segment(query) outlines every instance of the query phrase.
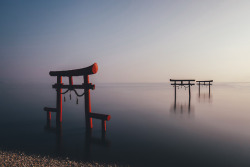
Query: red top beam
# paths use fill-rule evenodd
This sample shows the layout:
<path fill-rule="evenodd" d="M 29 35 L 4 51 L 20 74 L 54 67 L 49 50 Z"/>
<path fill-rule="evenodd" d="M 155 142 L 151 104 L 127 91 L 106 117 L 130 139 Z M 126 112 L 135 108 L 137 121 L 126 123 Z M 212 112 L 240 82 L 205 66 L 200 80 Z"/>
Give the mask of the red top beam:
<path fill-rule="evenodd" d="M 72 70 L 62 71 L 50 71 L 50 76 L 69 76 L 67 77 L 74 76 L 78 76 L 89 75 L 97 73 L 98 69 L 98 67 L 97 63 L 94 63 L 94 64 L 88 67 L 79 69 Z"/>

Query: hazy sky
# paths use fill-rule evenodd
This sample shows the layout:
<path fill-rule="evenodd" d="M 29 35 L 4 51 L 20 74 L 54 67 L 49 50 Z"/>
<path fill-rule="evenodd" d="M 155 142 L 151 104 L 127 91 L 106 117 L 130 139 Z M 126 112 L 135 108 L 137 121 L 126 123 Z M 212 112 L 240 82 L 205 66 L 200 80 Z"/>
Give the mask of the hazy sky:
<path fill-rule="evenodd" d="M 78 1 L 70 0 L 65 1 L 59 0 L 38 1 L 30 0 L 0 0 L 0 81 L 13 82 L 47 82 L 56 79 L 49 76 L 49 70 L 61 70 L 86 67 L 97 61 L 100 70 L 91 79 L 98 83 L 107 82 L 168 82 L 170 78 L 213 79 L 218 82 L 233 81 L 250 82 L 250 1 L 230 0 L 221 1 L 217 0 L 199 0 L 195 1 L 183 0 L 164 1 L 154 0 L 149 1 L 123 0 Z"/>

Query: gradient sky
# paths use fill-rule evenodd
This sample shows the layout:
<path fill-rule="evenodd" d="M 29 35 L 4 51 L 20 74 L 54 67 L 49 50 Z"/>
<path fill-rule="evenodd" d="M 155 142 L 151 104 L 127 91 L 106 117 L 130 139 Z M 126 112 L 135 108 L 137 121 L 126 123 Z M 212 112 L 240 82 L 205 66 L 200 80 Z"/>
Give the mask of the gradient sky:
<path fill-rule="evenodd" d="M 97 61 L 100 70 L 95 76 L 91 77 L 92 81 L 99 83 L 126 82 L 169 82 L 169 78 L 193 78 L 198 80 L 205 79 L 213 79 L 218 82 L 250 82 L 250 1 L 230 0 L 221 1 L 217 0 L 198 1 L 184 0 L 163 1 L 157 0 L 146 1 L 126 0 L 122 1 L 114 0 L 65 1 L 59 0 L 38 1 L 30 0 L 0 0 L 0 82 L 47 82 L 56 79 L 49 76 L 49 70 L 62 70 L 86 67 Z"/>

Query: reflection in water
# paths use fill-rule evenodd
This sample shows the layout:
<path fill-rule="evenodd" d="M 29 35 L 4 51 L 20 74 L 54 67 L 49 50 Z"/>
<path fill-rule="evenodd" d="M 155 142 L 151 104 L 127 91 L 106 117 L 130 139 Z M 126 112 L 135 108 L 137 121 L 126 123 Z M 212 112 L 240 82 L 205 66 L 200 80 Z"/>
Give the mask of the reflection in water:
<path fill-rule="evenodd" d="M 86 134 L 85 136 L 86 138 L 85 143 L 86 153 L 86 157 L 89 161 L 90 160 L 92 159 L 91 154 L 91 148 L 92 144 L 98 145 L 99 146 L 110 147 L 111 143 L 109 140 L 106 140 L 106 132 L 103 131 L 102 134 L 101 138 L 97 138 L 92 136 L 92 129 L 88 129 L 90 130 L 86 130 Z"/>
<path fill-rule="evenodd" d="M 201 103 L 212 103 L 212 95 L 210 85 L 199 85 L 198 92 L 198 102 Z M 209 88 L 207 93 L 203 92 L 205 93 L 201 93 L 201 87 L 206 87 L 207 88 L 208 87 Z"/>
<path fill-rule="evenodd" d="M 171 105 L 170 109 L 170 113 L 172 113 L 178 115 L 193 115 L 194 109 L 193 105 L 192 107 L 191 104 L 191 94 L 189 93 L 188 105 L 186 104 L 181 103 L 177 103 L 176 90 L 175 91 L 174 104 Z"/>
<path fill-rule="evenodd" d="M 92 144 L 100 146 L 109 147 L 111 144 L 112 143 L 108 140 L 106 140 L 106 133 L 107 132 L 103 131 L 102 132 L 101 138 L 93 137 L 92 134 L 92 129 L 90 129 L 85 131 L 85 155 L 87 160 L 92 160 L 91 155 L 91 148 Z M 51 127 L 51 122 L 49 121 L 47 121 L 47 123 L 45 127 L 44 126 L 45 131 L 53 133 L 57 134 L 56 135 L 56 148 L 55 152 L 60 153 L 64 152 L 63 151 L 62 133 L 62 125 L 61 123 L 56 125 L 56 127 Z"/>
<path fill-rule="evenodd" d="M 198 102 L 201 103 L 212 103 L 213 99 L 212 101 L 212 95 L 209 93 L 199 93 L 198 96 Z"/>
<path fill-rule="evenodd" d="M 62 150 L 62 123 L 59 123 L 55 126 L 57 127 L 51 127 L 51 122 L 47 120 L 47 123 L 45 127 L 44 126 L 45 131 L 53 133 L 57 134 L 56 135 L 56 152 L 60 153 Z"/>
<path fill-rule="evenodd" d="M 191 90 L 192 96 L 189 103 L 189 92 L 182 89 L 177 89 L 177 97 L 174 104 L 174 89 L 171 85 L 155 84 L 145 84 L 139 87 L 139 84 L 123 85 L 115 85 L 99 86 L 93 93 L 92 109 L 98 113 L 105 113 L 107 110 L 115 119 L 110 124 L 109 130 L 105 140 L 102 139 L 100 122 L 94 120 L 94 128 L 92 133 L 87 133 L 84 118 L 84 105 L 77 105 L 73 102 L 69 101 L 63 104 L 64 110 L 64 121 L 61 133 L 54 130 L 45 133 L 44 126 L 46 124 L 45 113 L 41 112 L 44 103 L 49 105 L 53 105 L 55 101 L 54 96 L 54 91 L 48 89 L 46 85 L 42 86 L 36 85 L 31 86 L 23 85 L 22 87 L 7 85 L 3 89 L 1 98 L 0 127 L 1 136 L 0 139 L 0 147 L 5 148 L 10 151 L 17 150 L 31 154 L 45 156 L 65 158 L 80 161 L 89 161 L 89 157 L 96 162 L 113 163 L 120 162 L 121 165 L 126 164 L 133 166 L 202 166 L 229 166 L 250 166 L 250 135 L 249 131 L 250 123 L 249 101 L 250 93 L 250 83 L 224 84 L 216 83 L 216 86 L 211 87 L 210 100 L 213 95 L 213 103 L 198 103 L 198 87 Z M 209 93 L 208 87 L 200 87 L 200 101 L 203 97 L 203 93 Z M 189 116 L 192 112 L 192 104 L 195 108 L 195 121 Z M 112 142 L 109 148 L 109 143 L 106 139 L 110 139 Z M 59 155 L 55 149 L 61 151 Z M 53 121 L 51 126 L 56 127 Z M 209 98 L 209 94 L 206 94 L 206 98 Z M 165 112 L 171 108 L 171 112 Z M 55 115 L 52 115 L 54 121 Z"/>

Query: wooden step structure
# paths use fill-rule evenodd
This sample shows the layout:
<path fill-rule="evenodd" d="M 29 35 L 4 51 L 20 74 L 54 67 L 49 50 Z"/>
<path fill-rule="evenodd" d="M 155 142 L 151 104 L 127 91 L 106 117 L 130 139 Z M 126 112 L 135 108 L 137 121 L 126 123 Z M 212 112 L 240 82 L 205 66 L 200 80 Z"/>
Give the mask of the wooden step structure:
<path fill-rule="evenodd" d="M 84 68 L 71 70 L 61 71 L 50 71 L 50 76 L 54 76 L 57 77 L 57 83 L 56 83 L 51 87 L 55 89 L 56 89 L 57 94 L 56 101 L 56 108 L 52 108 L 46 107 L 44 109 L 47 113 L 47 121 L 51 121 L 51 112 L 55 112 L 56 114 L 56 120 L 57 124 L 61 124 L 62 122 L 62 95 L 68 92 L 73 90 L 76 94 L 78 96 L 82 96 L 84 95 L 85 99 L 85 114 L 86 128 L 89 129 L 93 129 L 92 118 L 99 119 L 102 121 L 102 130 L 106 132 L 106 121 L 110 121 L 111 117 L 110 115 L 96 113 L 92 113 L 91 110 L 90 89 L 94 90 L 95 89 L 95 85 L 89 82 L 89 75 L 96 74 L 98 70 L 98 66 L 96 62 L 92 65 Z M 76 76 L 82 76 L 83 78 L 83 84 L 79 85 L 74 85 L 73 82 L 73 77 L 75 77 Z M 68 85 L 63 84 L 62 81 L 62 77 L 68 77 L 69 81 Z M 84 89 L 84 94 L 79 95 L 76 91 L 76 89 Z M 63 93 L 62 93 L 62 89 L 66 89 L 67 90 Z"/>

